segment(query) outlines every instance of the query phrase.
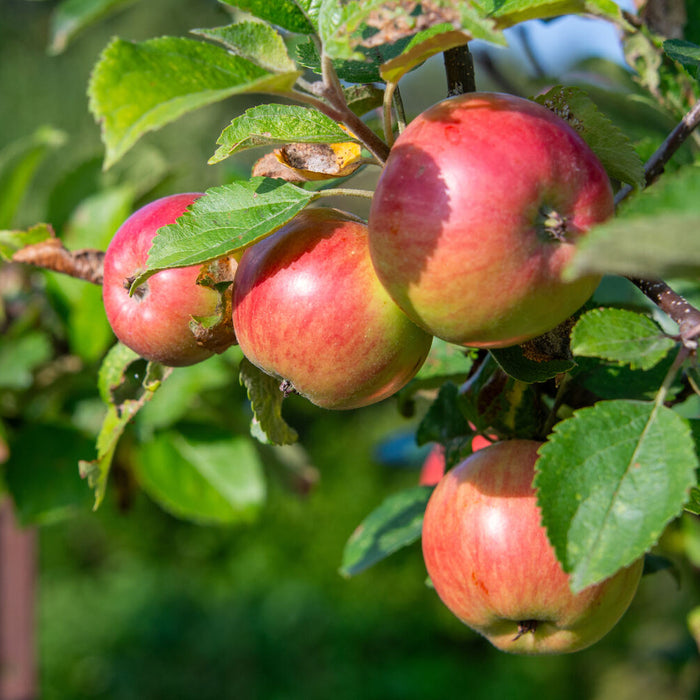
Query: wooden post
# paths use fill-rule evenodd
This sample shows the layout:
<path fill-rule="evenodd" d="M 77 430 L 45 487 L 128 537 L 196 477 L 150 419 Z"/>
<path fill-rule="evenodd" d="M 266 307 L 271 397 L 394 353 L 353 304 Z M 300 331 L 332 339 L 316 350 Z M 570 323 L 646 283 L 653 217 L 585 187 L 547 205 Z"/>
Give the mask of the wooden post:
<path fill-rule="evenodd" d="M 36 548 L 36 531 L 32 529 L 21 530 L 15 520 L 12 502 L 6 498 L 0 501 L 0 700 L 34 700 L 38 697 L 35 638 Z"/>

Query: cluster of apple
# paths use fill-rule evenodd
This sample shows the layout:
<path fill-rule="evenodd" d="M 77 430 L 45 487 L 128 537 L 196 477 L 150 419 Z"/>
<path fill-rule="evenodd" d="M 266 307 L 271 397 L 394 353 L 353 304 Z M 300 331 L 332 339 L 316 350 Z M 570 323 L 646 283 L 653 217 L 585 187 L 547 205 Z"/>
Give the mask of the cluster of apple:
<path fill-rule="evenodd" d="M 591 277 L 565 283 L 560 275 L 581 235 L 613 213 L 613 195 L 607 175 L 594 153 L 567 123 L 535 102 L 500 94 L 474 93 L 442 101 L 413 120 L 394 143 L 373 197 L 368 225 L 349 214 L 328 208 L 310 208 L 233 260 L 232 317 L 237 343 L 253 364 L 321 407 L 346 409 L 368 405 L 394 394 L 412 378 L 424 362 L 434 336 L 459 345 L 489 348 L 510 346 L 538 336 L 563 322 L 587 300 L 600 280 Z M 575 650 L 594 642 L 614 624 L 630 602 L 640 575 L 641 563 L 575 596 L 542 530 L 532 485 L 538 443 L 513 439 L 484 447 L 439 480 L 425 515 L 423 540 L 426 565 L 437 592 L 455 615 L 505 649 L 530 653 Z M 192 318 L 214 315 L 220 300 L 217 291 L 197 284 L 198 267 L 157 272 L 130 297 L 131 282 L 145 268 L 152 239 L 159 228 L 176 220 L 199 195 L 192 193 L 163 198 L 142 208 L 123 224 L 107 250 L 104 268 L 104 299 L 107 316 L 118 339 L 145 358 L 176 366 L 200 362 L 212 352 L 199 346 L 189 328 Z"/>

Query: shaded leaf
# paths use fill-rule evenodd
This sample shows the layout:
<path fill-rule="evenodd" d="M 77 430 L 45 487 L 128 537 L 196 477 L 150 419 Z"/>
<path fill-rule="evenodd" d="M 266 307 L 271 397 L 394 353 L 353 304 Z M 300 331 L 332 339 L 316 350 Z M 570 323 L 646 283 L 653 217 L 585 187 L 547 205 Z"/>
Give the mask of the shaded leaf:
<path fill-rule="evenodd" d="M 52 13 L 50 27 L 50 40 L 48 50 L 50 54 L 56 55 L 64 51 L 72 39 L 83 30 L 103 18 L 131 4 L 137 0 L 63 0 Z"/>
<path fill-rule="evenodd" d="M 33 372 L 52 357 L 53 351 L 50 340 L 44 332 L 38 331 L 32 331 L 18 337 L 14 337 L 8 334 L 0 338 L 0 388 L 19 390 L 28 389 L 33 384 Z"/>
<path fill-rule="evenodd" d="M 576 253 L 565 273 L 567 279 L 589 274 L 608 273 L 660 279 L 676 276 L 694 278 L 700 276 L 700 217 L 697 196 L 700 186 L 700 168 L 690 167 L 663 177 L 651 187 L 631 198 L 614 219 L 596 227 L 580 240 Z"/>
<path fill-rule="evenodd" d="M 609 308 L 592 309 L 583 314 L 576 324 L 572 332 L 572 352 L 576 355 L 601 358 L 622 364 L 627 364 L 633 369 L 650 369 L 666 357 L 669 351 L 676 344 L 673 339 L 663 334 L 658 325 L 648 317 L 628 310 Z"/>
<path fill-rule="evenodd" d="M 598 108 L 583 90 L 575 87 L 556 86 L 543 95 L 536 97 L 535 101 L 545 106 L 566 121 L 582 137 L 597 156 L 610 176 L 635 187 L 642 187 L 644 183 L 644 166 L 629 137 L 621 130 L 605 115 Z"/>
<path fill-rule="evenodd" d="M 670 409 L 653 403 L 624 401 L 606 401 L 578 411 L 570 418 L 558 423 L 548 441 L 540 449 L 535 482 L 544 525 L 564 570 L 570 573 L 572 589 L 576 591 L 603 580 L 639 558 L 656 543 L 668 522 L 679 514 L 694 483 L 698 460 L 687 423 Z"/>
<path fill-rule="evenodd" d="M 670 39 L 663 42 L 663 50 L 670 58 L 679 62 L 688 68 L 693 68 L 697 77 L 700 66 L 700 46 L 689 41 L 678 39 Z"/>
<path fill-rule="evenodd" d="M 416 442 L 419 446 L 433 442 L 445 444 L 452 439 L 472 434 L 473 430 L 460 409 L 459 391 L 457 386 L 451 382 L 446 382 L 440 388 L 438 395 L 431 405 L 418 427 L 416 433 Z"/>
<path fill-rule="evenodd" d="M 239 372 L 240 382 L 246 388 L 248 397 L 254 414 L 253 421 L 256 437 L 262 438 L 262 441 L 280 445 L 292 444 L 298 440 L 298 433 L 287 424 L 282 415 L 282 406 L 284 395 L 280 388 L 279 380 L 261 371 L 244 357 L 240 364 Z"/>
<path fill-rule="evenodd" d="M 348 540 L 344 550 L 340 573 L 347 577 L 360 573 L 398 550 L 415 542 L 421 535 L 424 511 L 433 488 L 420 486 L 400 492 L 389 497 L 362 522 Z"/>
<path fill-rule="evenodd" d="M 12 142 L 0 150 L 0 191 L 2 195 L 0 199 L 0 229 L 11 229 L 16 214 L 19 210 L 30 183 L 45 157 L 52 151 L 63 145 L 66 140 L 66 134 L 52 127 L 45 126 L 38 129 L 32 134 Z"/>
<path fill-rule="evenodd" d="M 236 94 L 247 92 L 284 92 L 289 90 L 298 76 L 298 72 L 272 73 L 251 62 L 220 47 L 204 42 L 174 37 L 162 37 L 138 43 L 115 39 L 104 50 L 92 73 L 89 87 L 90 109 L 96 120 L 101 123 L 103 140 L 106 147 L 105 167 L 111 166 L 145 133 L 158 129 L 188 112 Z"/>
<path fill-rule="evenodd" d="M 171 431 L 159 435 L 140 446 L 135 456 L 136 474 L 144 490 L 165 509 L 177 517 L 203 524 L 227 524 L 251 521 L 257 514 L 265 499 L 266 490 L 260 457 L 249 439 L 201 426 L 187 426 L 178 431 Z"/>
<path fill-rule="evenodd" d="M 490 352 L 503 370 L 510 376 L 518 380 L 528 383 L 544 382 L 566 372 L 570 371 L 576 364 L 573 360 L 563 359 L 558 359 L 539 362 L 525 356 L 522 346 L 517 345 L 506 348 L 489 350 Z"/>
<path fill-rule="evenodd" d="M 89 507 L 91 494 L 78 473 L 78 461 L 93 452 L 93 443 L 73 427 L 40 422 L 36 423 L 26 423 L 13 438 L 10 444 L 10 457 L 3 467 L 6 486 L 12 496 L 19 521 L 24 526 L 40 524 L 50 524 Z"/>

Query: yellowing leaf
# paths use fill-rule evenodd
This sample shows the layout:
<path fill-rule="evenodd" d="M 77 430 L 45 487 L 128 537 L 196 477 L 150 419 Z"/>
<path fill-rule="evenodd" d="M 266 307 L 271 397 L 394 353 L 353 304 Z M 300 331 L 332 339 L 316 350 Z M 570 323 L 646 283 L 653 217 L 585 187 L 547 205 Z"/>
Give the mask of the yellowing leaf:
<path fill-rule="evenodd" d="M 322 180 L 348 176 L 354 172 L 361 164 L 361 147 L 356 141 L 331 144 L 290 144 L 274 151 L 279 161 L 284 165 L 308 180 Z"/>

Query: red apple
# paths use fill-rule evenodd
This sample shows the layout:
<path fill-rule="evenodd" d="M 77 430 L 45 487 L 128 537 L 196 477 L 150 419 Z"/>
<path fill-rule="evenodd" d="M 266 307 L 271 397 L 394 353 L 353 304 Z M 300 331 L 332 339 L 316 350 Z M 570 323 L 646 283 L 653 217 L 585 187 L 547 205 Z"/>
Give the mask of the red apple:
<path fill-rule="evenodd" d="M 423 527 L 423 555 L 428 572 L 438 594 L 447 607 L 463 622 L 484 636 L 500 650 L 524 654 L 551 654 L 577 651 L 595 643 L 613 627 L 628 607 L 636 591 L 643 567 L 642 559 L 600 583 L 573 594 L 569 586 L 569 577 L 562 569 L 543 529 L 533 484 L 539 442 L 525 440 L 500 441 L 476 452 L 446 474 L 436 487 L 426 509 Z"/>
<path fill-rule="evenodd" d="M 375 275 L 369 256 L 366 226 L 351 216 L 334 209 L 316 208 L 304 211 L 275 233 L 246 250 L 238 264 L 233 297 L 233 323 L 241 349 L 251 362 L 267 373 L 276 377 L 317 405 L 327 408 L 346 409 L 368 405 L 392 395 L 413 377 L 424 361 L 433 338 L 413 324 L 392 301 Z"/>
<path fill-rule="evenodd" d="M 184 366 L 199 362 L 212 355 L 213 351 L 198 345 L 190 328 L 192 318 L 215 315 L 220 294 L 211 288 L 195 284 L 201 267 L 195 266 L 164 270 L 153 275 L 130 296 L 129 291 L 132 282 L 145 268 L 152 241 L 158 229 L 175 221 L 201 193 L 186 193 L 164 197 L 148 204 L 131 215 L 116 232 L 107 249 L 104 260 L 103 298 L 107 318 L 118 340 L 146 359 L 160 362 L 170 366 Z"/>
<path fill-rule="evenodd" d="M 538 103 L 505 94 L 471 93 L 440 102 L 414 119 L 396 141 L 380 177 L 369 215 L 371 256 L 378 275 L 394 300 L 415 323 L 448 342 L 475 347 L 506 347 L 542 334 L 568 318 L 590 297 L 600 278 L 587 277 L 564 283 L 560 274 L 574 253 L 576 241 L 594 225 L 613 215 L 613 196 L 607 173 L 585 142 L 566 122 Z"/>
<path fill-rule="evenodd" d="M 425 460 L 421 468 L 419 479 L 419 484 L 422 485 L 432 486 L 437 484 L 443 476 L 445 472 L 445 454 L 444 447 L 438 443 L 431 450 Z M 497 439 L 494 435 L 492 441 L 482 435 L 476 434 L 472 440 L 472 453 L 494 443 L 492 442 Z"/>

